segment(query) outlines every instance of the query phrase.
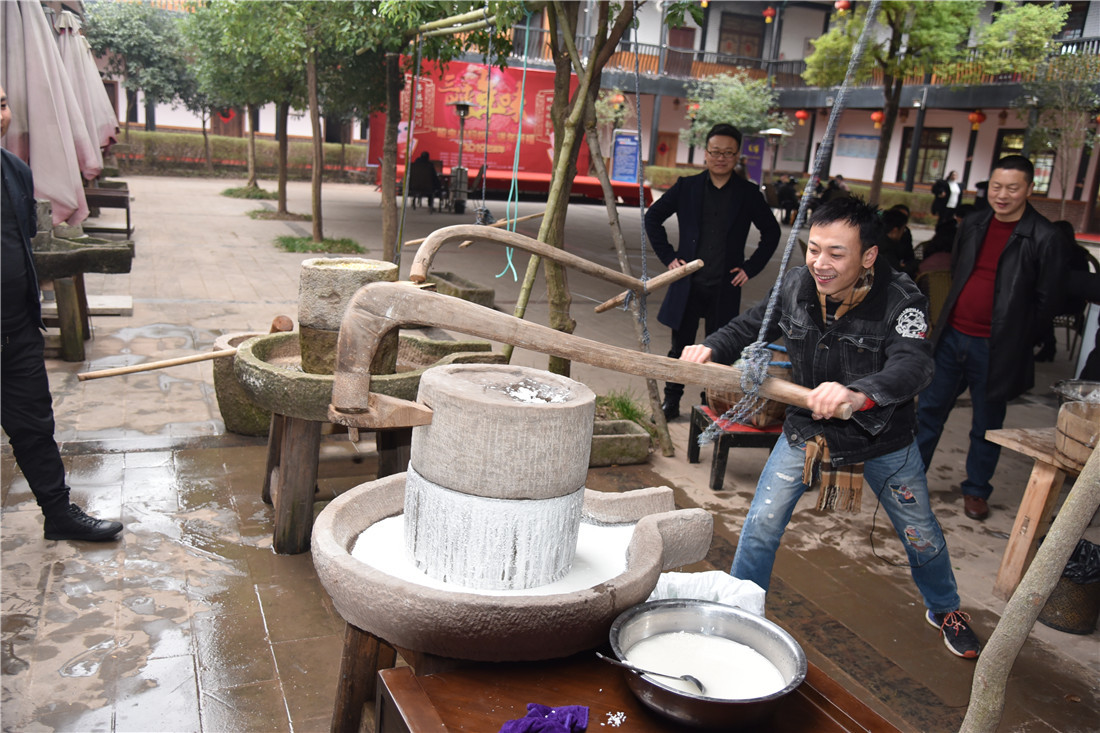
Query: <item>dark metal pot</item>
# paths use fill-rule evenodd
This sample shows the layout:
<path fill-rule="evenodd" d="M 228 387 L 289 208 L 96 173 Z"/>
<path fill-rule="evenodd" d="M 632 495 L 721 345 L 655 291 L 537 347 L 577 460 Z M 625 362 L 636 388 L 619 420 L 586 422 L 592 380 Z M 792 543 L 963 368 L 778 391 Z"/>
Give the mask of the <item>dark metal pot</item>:
<path fill-rule="evenodd" d="M 631 607 L 618 616 L 610 629 L 610 646 L 619 660 L 626 660 L 628 651 L 643 639 L 660 634 L 684 631 L 722 637 L 746 645 L 760 653 L 776 666 L 787 683 L 783 689 L 764 697 L 742 700 L 702 697 L 670 688 L 651 678 L 626 670 L 627 684 L 642 703 L 657 713 L 681 724 L 699 728 L 730 730 L 758 723 L 770 714 L 782 698 L 796 689 L 806 677 L 807 663 L 803 650 L 787 632 L 772 622 L 742 610 L 716 602 L 686 599 L 670 599 L 647 602 Z"/>

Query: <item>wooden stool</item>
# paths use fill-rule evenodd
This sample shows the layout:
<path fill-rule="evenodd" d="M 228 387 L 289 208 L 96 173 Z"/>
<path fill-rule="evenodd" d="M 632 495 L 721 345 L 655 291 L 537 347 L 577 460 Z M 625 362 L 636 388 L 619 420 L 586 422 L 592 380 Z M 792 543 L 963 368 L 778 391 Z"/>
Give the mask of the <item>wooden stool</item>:
<path fill-rule="evenodd" d="M 713 491 L 722 491 L 729 450 L 731 447 L 768 448 L 774 447 L 777 438 L 782 435 L 782 424 L 760 429 L 728 421 L 720 421 L 722 433 L 715 445 L 710 478 L 710 486 Z M 709 406 L 697 405 L 692 408 L 687 454 L 689 463 L 696 463 L 700 461 L 698 438 L 708 425 L 719 418 Z"/>

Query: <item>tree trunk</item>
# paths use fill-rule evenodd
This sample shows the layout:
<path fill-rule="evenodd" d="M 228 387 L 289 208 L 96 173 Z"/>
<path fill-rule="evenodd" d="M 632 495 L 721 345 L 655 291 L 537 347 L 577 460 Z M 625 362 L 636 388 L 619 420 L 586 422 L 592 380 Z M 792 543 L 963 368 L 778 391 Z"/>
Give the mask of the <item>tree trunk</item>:
<path fill-rule="evenodd" d="M 204 144 L 205 166 L 208 173 L 213 173 L 213 168 L 211 146 L 209 138 L 207 122 L 209 118 L 205 110 L 201 112 L 201 121 Z"/>
<path fill-rule="evenodd" d="M 1100 451 L 1094 450 L 1066 499 L 1030 566 L 1006 606 L 975 667 L 970 701 L 960 733 L 994 732 L 998 728 L 1003 712 L 1007 681 L 1013 664 L 1052 591 L 1062 575 L 1066 563 L 1100 505 Z"/>
<path fill-rule="evenodd" d="M 868 198 L 870 204 L 877 205 L 880 198 L 885 167 L 893 131 L 896 123 L 904 80 L 887 75 L 884 79 L 884 117 L 876 159 Z M 914 146 L 919 145 L 919 141 L 913 141 Z"/>
<path fill-rule="evenodd" d="M 247 171 L 248 179 L 246 185 L 249 189 L 258 187 L 256 173 L 255 128 L 253 124 L 253 105 L 250 103 L 246 105 L 246 112 L 249 123 L 249 131 L 247 149 Z"/>
<path fill-rule="evenodd" d="M 396 187 L 397 136 L 400 117 L 400 93 L 401 89 L 400 58 L 396 53 L 386 54 L 386 120 L 383 144 L 383 154 L 380 171 L 380 179 L 382 206 L 382 229 L 383 259 L 388 262 L 400 262 L 399 253 L 395 250 L 397 226 Z"/>
<path fill-rule="evenodd" d="M 284 215 L 288 214 L 287 200 L 288 154 L 288 120 L 290 106 L 288 102 L 281 102 L 277 104 L 276 129 L 276 134 L 278 145 L 277 198 L 277 214 Z"/>
<path fill-rule="evenodd" d="M 585 121 L 586 133 L 592 166 L 601 185 L 608 214 L 612 239 L 617 253 L 621 271 L 627 275 L 633 276 L 619 219 L 615 197 L 605 164 L 596 129 L 594 106 L 590 104 Z M 658 439 L 663 456 L 672 457 L 675 452 L 661 405 L 662 401 L 657 382 L 653 379 L 646 379 L 647 391 L 650 403 L 651 414 L 656 426 Z M 638 298 L 632 298 L 629 305 L 633 319 L 640 350 L 646 353 L 650 352 L 649 344 L 645 340 L 640 304 Z"/>
<path fill-rule="evenodd" d="M 320 122 L 316 60 L 316 49 L 310 52 L 307 61 L 307 77 L 313 149 L 313 163 L 311 169 L 312 227 L 312 236 L 315 243 L 323 241 L 322 212 L 322 205 L 321 196 L 324 161 L 323 141 Z"/>

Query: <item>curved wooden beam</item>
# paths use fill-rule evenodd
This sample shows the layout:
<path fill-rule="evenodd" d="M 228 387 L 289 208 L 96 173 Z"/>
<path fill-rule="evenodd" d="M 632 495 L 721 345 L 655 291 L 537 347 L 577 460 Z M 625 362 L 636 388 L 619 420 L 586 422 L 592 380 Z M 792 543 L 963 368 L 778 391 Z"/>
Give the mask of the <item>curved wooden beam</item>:
<path fill-rule="evenodd" d="M 431 325 L 501 342 L 623 373 L 672 382 L 698 384 L 708 388 L 726 391 L 739 389 L 741 373 L 737 368 L 715 364 L 698 364 L 612 346 L 558 331 L 455 298 L 430 292 L 402 283 L 379 282 L 363 286 L 353 297 L 346 311 L 339 333 L 330 418 L 335 422 L 353 427 L 378 429 L 398 427 L 403 414 L 407 414 L 412 404 L 402 400 L 381 400 L 370 392 L 370 364 L 380 339 L 392 329 L 409 325 Z M 768 376 L 760 387 L 762 396 L 806 408 L 807 388 Z M 850 408 L 842 419 L 850 417 Z"/>

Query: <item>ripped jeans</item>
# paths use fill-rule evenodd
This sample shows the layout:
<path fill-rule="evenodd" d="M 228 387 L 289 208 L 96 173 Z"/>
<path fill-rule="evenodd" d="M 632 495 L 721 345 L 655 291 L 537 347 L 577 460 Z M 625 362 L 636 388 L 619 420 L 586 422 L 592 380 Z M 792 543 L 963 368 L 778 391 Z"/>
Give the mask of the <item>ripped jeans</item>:
<path fill-rule="evenodd" d="M 882 504 L 906 550 L 912 575 L 927 608 L 937 614 L 957 610 L 961 604 L 944 537 L 930 506 L 923 462 L 914 441 L 907 447 L 867 461 L 864 465 L 865 483 Z M 786 439 L 781 437 L 773 450 L 761 476 L 740 536 L 731 572 L 736 578 L 752 580 L 767 591 L 777 550 L 782 536 L 798 501 L 809 488 L 802 480 L 806 445 L 791 447 Z M 872 510 L 865 500 L 864 511 Z"/>

